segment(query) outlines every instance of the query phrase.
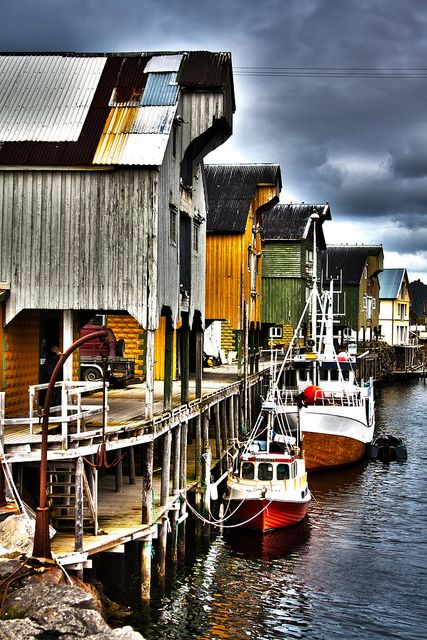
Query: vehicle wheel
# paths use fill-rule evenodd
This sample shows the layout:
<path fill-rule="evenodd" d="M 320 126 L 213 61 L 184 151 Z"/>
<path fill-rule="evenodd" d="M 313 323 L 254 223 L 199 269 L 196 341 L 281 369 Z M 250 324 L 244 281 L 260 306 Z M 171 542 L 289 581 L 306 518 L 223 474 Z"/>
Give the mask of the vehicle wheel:
<path fill-rule="evenodd" d="M 84 369 L 82 376 L 83 380 L 89 382 L 94 382 L 102 379 L 102 375 L 99 370 L 93 367 L 89 367 Z"/>
<path fill-rule="evenodd" d="M 117 357 L 124 357 L 125 353 L 125 343 L 124 339 L 119 339 L 116 344 L 116 353 Z"/>

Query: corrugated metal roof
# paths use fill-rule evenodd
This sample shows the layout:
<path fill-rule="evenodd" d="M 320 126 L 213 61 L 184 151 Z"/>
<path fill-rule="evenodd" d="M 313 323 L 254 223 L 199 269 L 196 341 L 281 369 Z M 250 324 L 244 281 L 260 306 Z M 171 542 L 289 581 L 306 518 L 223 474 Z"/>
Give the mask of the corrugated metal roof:
<path fill-rule="evenodd" d="M 325 220 L 330 220 L 331 216 L 329 204 L 310 204 L 302 203 L 300 204 L 278 204 L 264 212 L 262 216 L 263 231 L 265 240 L 301 240 L 307 238 L 312 224 L 311 215 L 315 213 L 319 214 L 321 223 L 318 236 L 320 248 L 325 248 L 323 233 L 321 226 Z"/>
<path fill-rule="evenodd" d="M 0 56 L 0 141 L 49 141 L 76 141 L 80 134 L 106 62 L 106 58 L 91 58 L 56 56 L 29 56 Z"/>
<path fill-rule="evenodd" d="M 278 184 L 281 189 L 281 179 L 280 168 L 278 164 L 251 164 L 213 165 L 206 164 L 205 169 L 208 203 L 207 227 L 208 231 L 243 233 L 245 229 L 251 203 L 258 184 Z"/>
<path fill-rule="evenodd" d="M 406 269 L 386 269 L 379 274 L 380 294 L 380 299 L 396 299 L 399 297 L 399 293 L 405 274 Z"/>
<path fill-rule="evenodd" d="M 173 71 L 168 73 L 150 73 L 147 82 L 142 98 L 141 105 L 144 106 L 153 106 L 174 105 L 177 100 L 179 92 L 179 87 L 176 83 L 177 74 Z"/>
<path fill-rule="evenodd" d="M 325 271 L 326 275 L 335 276 L 341 273 L 343 284 L 350 285 L 359 285 L 363 272 L 364 267 L 369 256 L 379 256 L 383 253 L 383 249 L 381 245 L 328 245 L 326 254 L 323 258 Z"/>
<path fill-rule="evenodd" d="M 117 164 L 124 165 L 157 166 L 162 164 L 164 154 L 169 138 L 169 134 L 160 134 L 156 135 L 150 134 L 141 133 L 137 134 L 126 134 L 102 135 L 99 145 L 94 157 L 93 163 L 101 165 L 113 165 Z"/>
<path fill-rule="evenodd" d="M 165 138 L 170 132 L 180 90 L 183 84 L 179 79 L 181 72 L 187 88 L 217 89 L 224 91 L 227 105 L 225 117 L 231 126 L 230 96 L 234 95 L 230 54 L 205 52 L 164 52 L 160 53 L 112 54 L 4 54 L 0 56 L 0 68 L 5 70 L 1 79 L 0 130 L 0 165 L 22 165 L 61 166 L 111 162 L 115 164 L 161 164 L 165 147 Z M 148 141 L 147 135 L 160 139 Z M 177 68 L 182 60 L 177 82 Z"/>
<path fill-rule="evenodd" d="M 147 63 L 144 70 L 145 73 L 172 72 L 178 72 L 180 67 L 183 56 L 183 54 L 177 54 L 175 55 L 171 55 L 153 56 Z"/>

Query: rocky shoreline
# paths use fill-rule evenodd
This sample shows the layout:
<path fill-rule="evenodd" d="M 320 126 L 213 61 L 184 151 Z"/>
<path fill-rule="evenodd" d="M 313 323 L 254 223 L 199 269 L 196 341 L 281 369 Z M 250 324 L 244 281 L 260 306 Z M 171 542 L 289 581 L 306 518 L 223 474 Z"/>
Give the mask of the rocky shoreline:
<path fill-rule="evenodd" d="M 113 629 L 107 624 L 101 597 L 94 587 L 68 575 L 56 564 L 46 567 L 31 558 L 29 548 L 32 548 L 32 522 L 23 516 L 10 516 L 0 524 L 0 640 L 23 640 L 57 638 L 68 640 L 83 638 L 87 640 L 115 639 L 126 640 L 144 640 L 142 635 L 129 626 Z"/>

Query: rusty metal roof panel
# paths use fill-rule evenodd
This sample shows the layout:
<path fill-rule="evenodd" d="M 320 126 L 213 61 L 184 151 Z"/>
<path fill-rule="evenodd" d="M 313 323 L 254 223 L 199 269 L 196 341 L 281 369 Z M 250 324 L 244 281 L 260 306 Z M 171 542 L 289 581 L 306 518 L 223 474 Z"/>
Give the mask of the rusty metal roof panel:
<path fill-rule="evenodd" d="M 141 105 L 144 106 L 156 106 L 173 105 L 177 102 L 179 91 L 179 87 L 176 82 L 177 73 L 173 72 L 167 73 L 150 73 L 147 82 L 142 98 Z"/>
<path fill-rule="evenodd" d="M 151 58 L 147 63 L 144 70 L 145 73 L 172 72 L 178 72 L 183 58 L 183 54 L 170 55 L 156 55 Z"/>
<path fill-rule="evenodd" d="M 76 141 L 82 129 L 106 62 L 106 57 L 76 57 L 56 55 L 44 56 L 30 55 L 10 56 L 0 56 L 0 142 L 49 142 Z"/>
<path fill-rule="evenodd" d="M 93 160 L 93 164 L 98 165 L 121 165 L 160 166 L 162 163 L 169 137 L 168 133 L 155 135 L 142 133 L 136 134 L 121 134 L 103 134 L 99 145 Z"/>

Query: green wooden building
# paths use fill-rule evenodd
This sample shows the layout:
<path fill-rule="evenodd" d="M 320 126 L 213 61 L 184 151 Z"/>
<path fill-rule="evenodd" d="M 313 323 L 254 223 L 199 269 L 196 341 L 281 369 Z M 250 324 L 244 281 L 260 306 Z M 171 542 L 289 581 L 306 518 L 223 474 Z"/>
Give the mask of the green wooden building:
<path fill-rule="evenodd" d="M 267 345 L 270 326 L 283 326 L 283 344 L 288 344 L 299 321 L 307 299 L 313 276 L 313 231 L 316 226 L 316 237 L 318 274 L 320 278 L 321 263 L 320 254 L 326 247 L 323 231 L 323 222 L 331 219 L 330 204 L 303 204 L 278 204 L 263 213 L 263 235 L 262 310 L 263 344 Z M 308 316 L 301 334 L 306 335 L 309 320 Z M 313 218 L 313 214 L 317 214 L 318 218 Z"/>

